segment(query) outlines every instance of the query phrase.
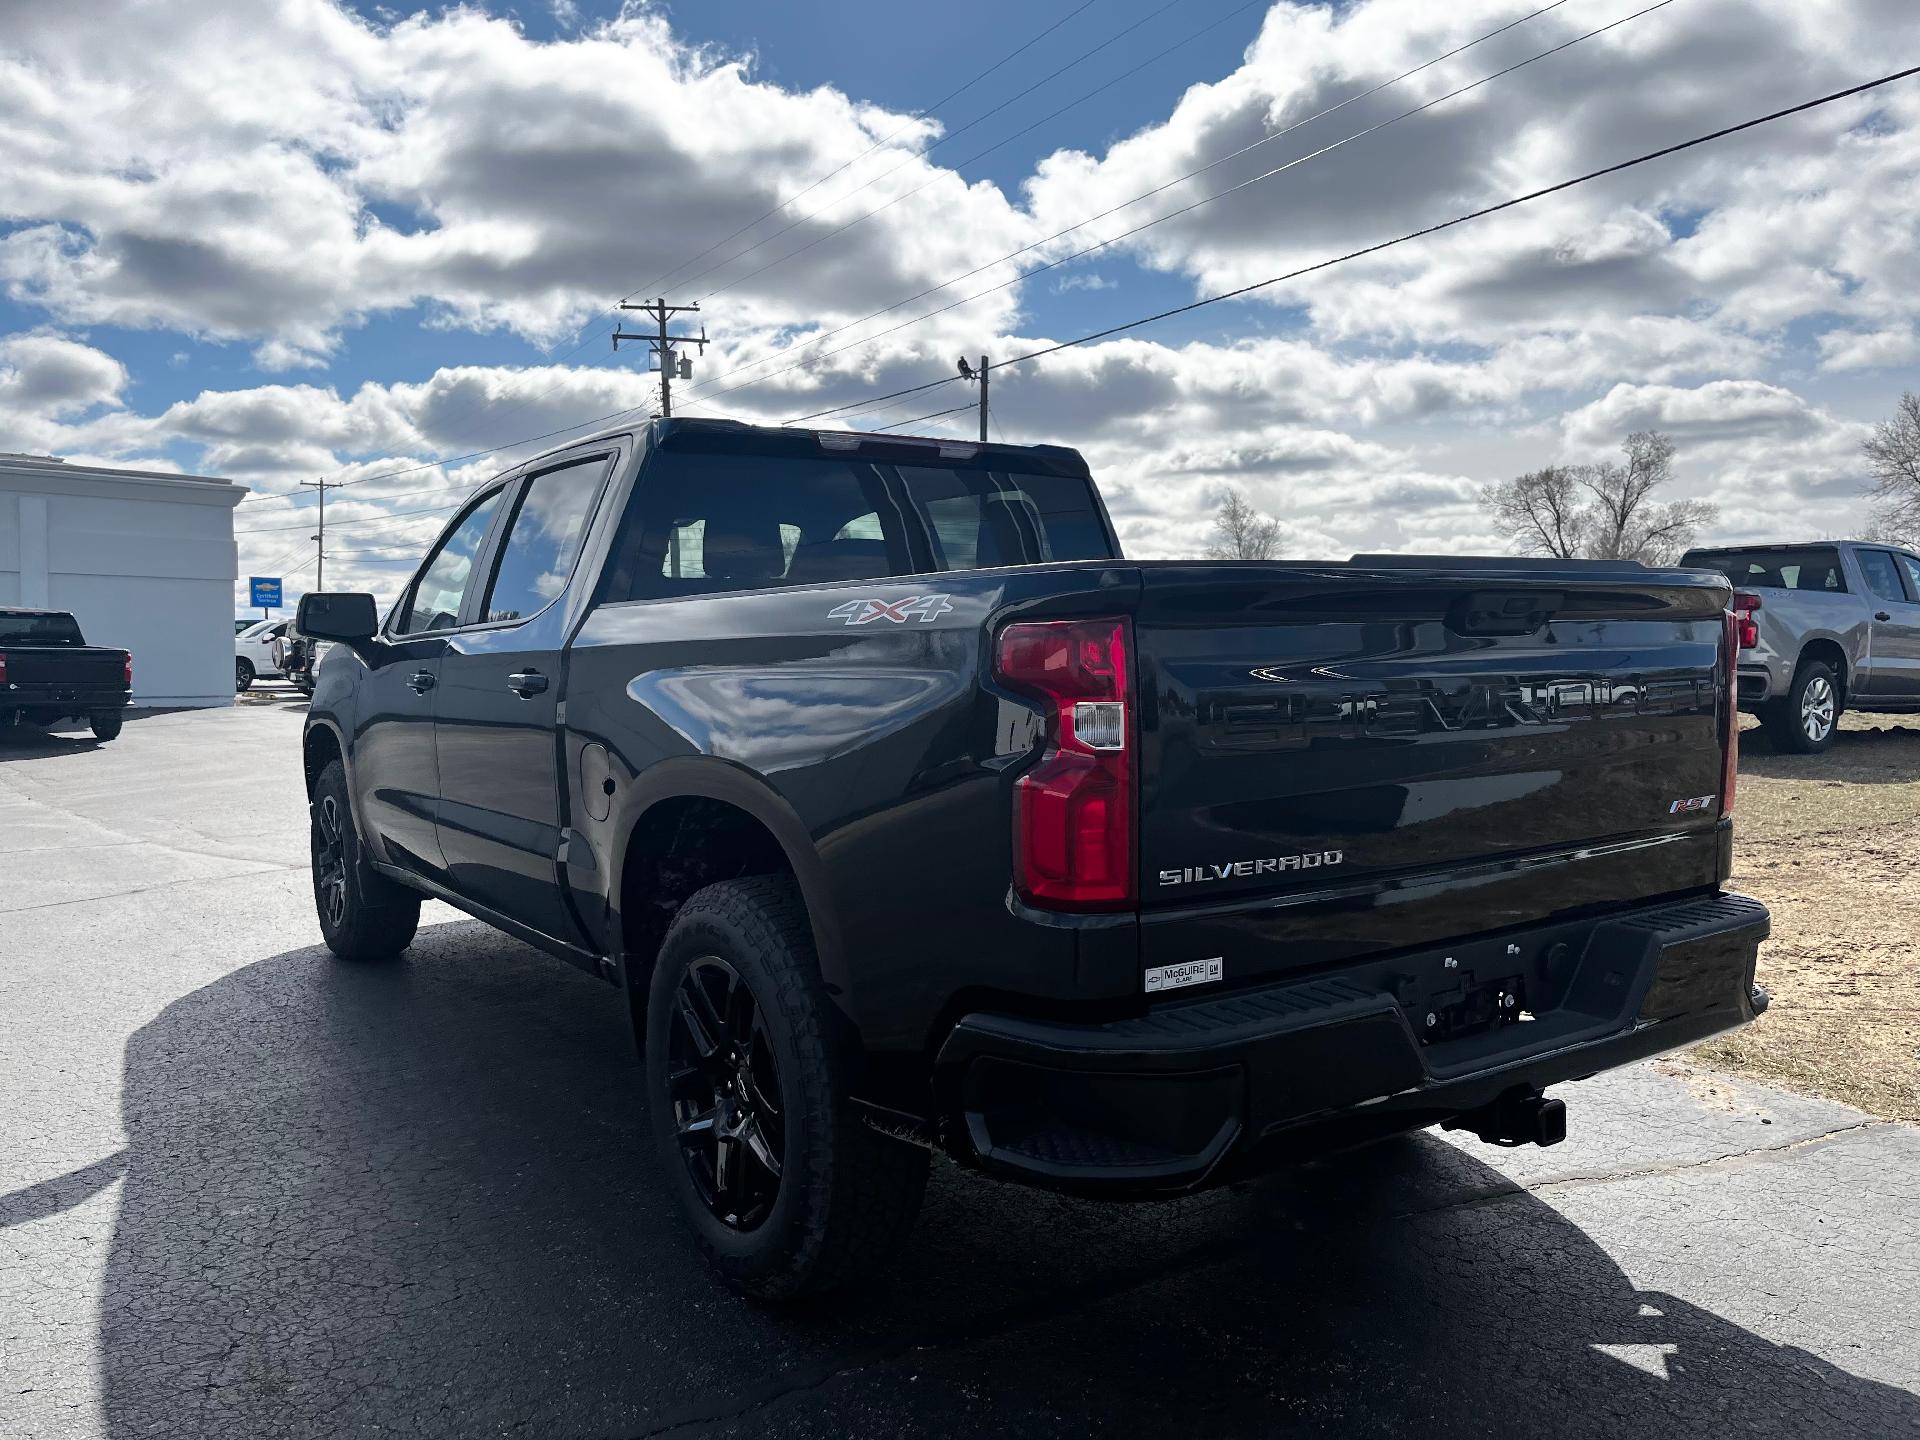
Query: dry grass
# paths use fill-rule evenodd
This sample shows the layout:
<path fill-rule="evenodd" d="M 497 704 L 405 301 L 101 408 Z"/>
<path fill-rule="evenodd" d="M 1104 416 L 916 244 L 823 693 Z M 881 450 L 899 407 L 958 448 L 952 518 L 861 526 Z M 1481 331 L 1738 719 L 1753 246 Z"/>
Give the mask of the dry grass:
<path fill-rule="evenodd" d="M 1714 1066 L 1841 1101 L 1883 1116 L 1920 1121 L 1920 724 L 1908 717 L 1847 716 L 1834 746 L 1823 756 L 1775 754 L 1757 730 L 1743 730 L 1733 886 L 1766 902 L 1773 912 L 1773 937 L 1761 950 L 1758 979 L 1773 993 L 1773 1007 L 1754 1026 L 1695 1049 L 1691 1057 Z"/>

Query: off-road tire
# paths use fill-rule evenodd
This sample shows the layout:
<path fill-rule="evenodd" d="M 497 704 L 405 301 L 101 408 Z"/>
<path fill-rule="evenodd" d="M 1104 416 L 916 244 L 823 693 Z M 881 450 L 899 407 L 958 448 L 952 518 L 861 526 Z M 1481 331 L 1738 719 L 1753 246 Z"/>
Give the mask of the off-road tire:
<path fill-rule="evenodd" d="M 1777 751 L 1804 754 L 1822 753 L 1832 745 L 1844 707 L 1840 687 L 1831 667 L 1820 661 L 1802 662 L 1786 695 L 1766 706 L 1761 719 L 1770 743 Z"/>
<path fill-rule="evenodd" d="M 732 1287 L 767 1302 L 795 1299 L 852 1284 L 894 1253 L 918 1215 L 931 1160 L 923 1148 L 878 1134 L 863 1122 L 846 1096 L 851 1040 L 822 983 L 804 903 L 789 877 L 761 876 L 709 885 L 688 900 L 671 925 L 650 978 L 645 1044 L 648 1104 L 662 1174 L 708 1261 Z M 709 1210 L 682 1150 L 668 1078 L 676 992 L 690 965 L 705 957 L 718 957 L 740 975 L 760 1012 L 774 1062 L 784 1129 L 780 1185 L 764 1218 L 753 1229 L 734 1229 Z"/>
<path fill-rule="evenodd" d="M 110 742 L 119 736 L 123 729 L 124 719 L 122 712 L 117 710 L 93 712 L 89 717 L 90 728 L 96 740 L 101 743 Z"/>
<path fill-rule="evenodd" d="M 422 897 L 375 871 L 366 858 L 354 824 L 343 763 L 336 758 L 325 767 L 315 783 L 310 804 L 310 838 L 316 911 L 326 946 L 341 960 L 364 962 L 392 959 L 408 947 L 417 929 Z M 337 876 L 329 847 L 338 843 Z"/>
<path fill-rule="evenodd" d="M 254 667 L 250 661 L 243 657 L 236 657 L 236 693 L 244 693 L 249 690 L 255 681 L 256 675 Z"/>

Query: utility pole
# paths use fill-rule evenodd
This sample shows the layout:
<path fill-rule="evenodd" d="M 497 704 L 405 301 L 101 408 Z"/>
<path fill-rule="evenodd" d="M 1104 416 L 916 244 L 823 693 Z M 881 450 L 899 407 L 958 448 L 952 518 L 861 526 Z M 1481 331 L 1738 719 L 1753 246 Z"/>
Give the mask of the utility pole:
<path fill-rule="evenodd" d="M 980 442 L 987 443 L 989 436 L 989 387 L 990 357 L 982 353 L 977 369 L 971 366 L 965 355 L 958 360 L 958 372 L 962 378 L 979 385 L 978 409 Z"/>
<path fill-rule="evenodd" d="M 325 514 L 325 494 L 331 483 L 325 479 L 299 483 L 304 487 L 312 487 L 317 489 L 319 498 L 318 513 L 318 532 L 312 537 L 318 545 L 315 591 L 324 591 L 324 536 Z"/>
<path fill-rule="evenodd" d="M 655 333 L 627 333 L 617 327 L 612 337 L 615 352 L 622 340 L 645 341 L 658 362 L 657 371 L 661 377 L 661 413 L 663 417 L 671 416 L 671 380 L 676 377 L 684 380 L 691 378 L 692 367 L 690 358 L 676 355 L 674 347 L 682 343 L 699 347 L 702 353 L 708 341 L 703 324 L 699 337 L 670 334 L 668 326 L 672 314 L 700 311 L 698 303 L 686 305 L 669 305 L 663 297 L 641 304 L 620 303 L 620 309 L 645 313 L 655 320 Z"/>
<path fill-rule="evenodd" d="M 985 444 L 989 438 L 989 381 L 990 360 L 987 355 L 981 354 L 979 366 L 979 440 Z"/>

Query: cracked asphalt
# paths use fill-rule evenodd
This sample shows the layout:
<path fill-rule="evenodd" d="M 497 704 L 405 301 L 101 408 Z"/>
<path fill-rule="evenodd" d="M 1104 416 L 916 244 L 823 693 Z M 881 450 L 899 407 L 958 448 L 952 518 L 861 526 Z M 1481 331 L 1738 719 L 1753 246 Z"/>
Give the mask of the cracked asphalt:
<path fill-rule="evenodd" d="M 1243 1188 L 1159 1206 L 1098 1206 L 997 1185 L 942 1163 L 912 1244 L 873 1292 L 788 1314 L 747 1307 L 708 1279 L 647 1165 L 642 1095 L 618 996 L 594 981 L 436 905 L 402 964 L 344 968 L 320 949 L 307 884 L 295 706 L 136 718 L 111 746 L 70 738 L 0 739 L 0 1437 L 193 1436 L 1121 1435 L 1920 1436 L 1920 1129 L 1661 1061 L 1566 1088 L 1571 1139 L 1543 1152 L 1425 1134 Z"/>

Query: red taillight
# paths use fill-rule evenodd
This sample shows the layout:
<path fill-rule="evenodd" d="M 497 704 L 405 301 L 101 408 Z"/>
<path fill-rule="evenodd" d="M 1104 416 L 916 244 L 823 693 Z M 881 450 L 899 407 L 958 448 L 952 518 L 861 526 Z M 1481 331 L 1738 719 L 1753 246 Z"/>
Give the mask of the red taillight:
<path fill-rule="evenodd" d="M 1737 660 L 1743 644 L 1742 617 L 1732 610 L 1725 612 L 1722 653 L 1725 685 L 1722 716 L 1724 758 L 1719 813 L 1724 817 L 1732 814 L 1736 798 L 1739 724 Z"/>
<path fill-rule="evenodd" d="M 1733 598 L 1733 612 L 1736 623 L 1738 649 L 1749 649 L 1757 646 L 1759 639 L 1758 623 L 1754 613 L 1763 607 L 1761 597 L 1743 592 L 1736 592 Z"/>
<path fill-rule="evenodd" d="M 1038 697 L 1048 703 L 1048 747 L 1042 760 L 1015 783 L 1014 872 L 1017 893 L 1036 906 L 1067 910 L 1130 909 L 1136 898 L 1134 851 L 1134 780 L 1131 761 L 1132 721 L 1129 687 L 1130 624 L 1124 617 L 1082 621 L 1015 623 L 998 636 L 995 676 L 1009 688 Z"/>
<path fill-rule="evenodd" d="M 133 672 L 131 652 L 126 652 L 124 659 L 124 684 L 130 691 L 132 684 Z"/>
<path fill-rule="evenodd" d="M 0 653 L 0 684 L 5 684 L 7 676 L 7 658 L 4 653 Z"/>

